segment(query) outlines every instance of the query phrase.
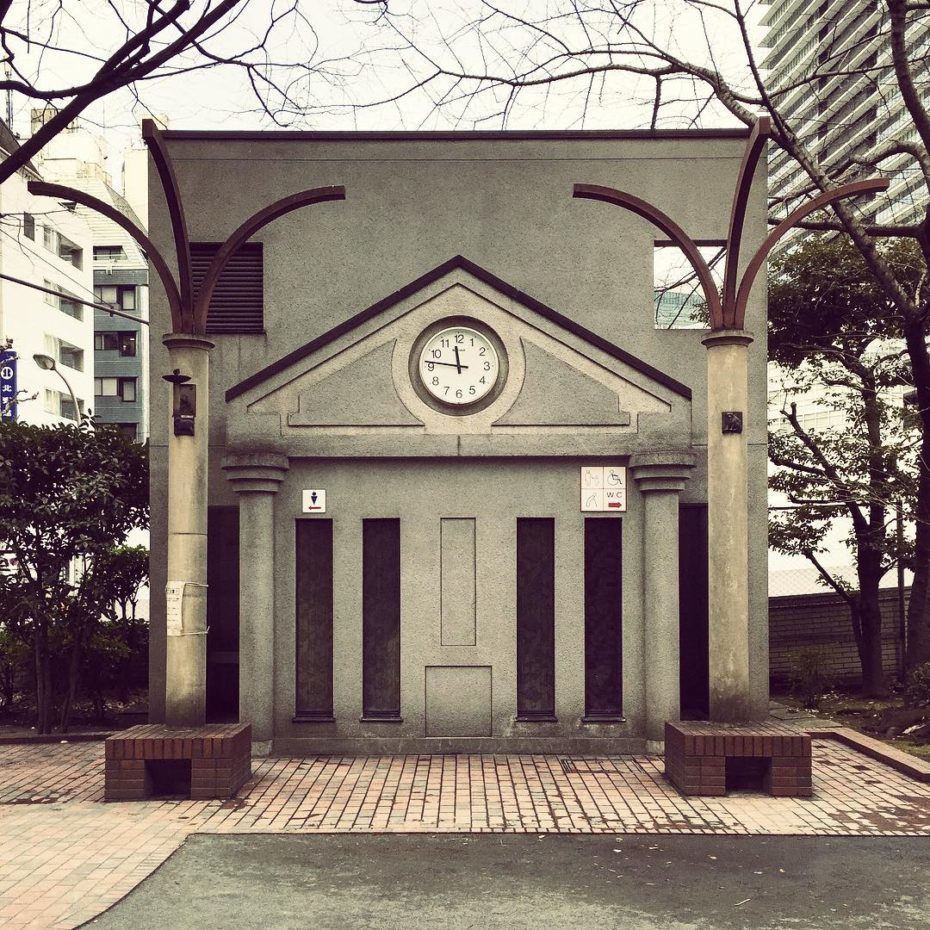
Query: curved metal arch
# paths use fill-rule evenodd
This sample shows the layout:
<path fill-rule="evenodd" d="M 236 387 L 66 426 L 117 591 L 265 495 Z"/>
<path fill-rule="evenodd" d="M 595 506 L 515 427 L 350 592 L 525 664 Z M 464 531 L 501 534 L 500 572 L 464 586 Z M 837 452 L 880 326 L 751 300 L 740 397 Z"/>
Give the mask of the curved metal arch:
<path fill-rule="evenodd" d="M 882 178 L 853 182 L 832 190 L 823 192 L 809 202 L 801 205 L 776 226 L 755 253 L 741 281 L 733 309 L 732 327 L 739 329 L 743 326 L 748 298 L 756 277 L 772 249 L 786 232 L 811 213 L 838 200 L 857 195 L 878 193 L 889 188 L 890 180 Z"/>
<path fill-rule="evenodd" d="M 172 319 L 172 325 L 177 332 L 184 332 L 188 317 L 170 268 L 161 253 L 145 233 L 123 214 L 110 205 L 87 193 L 67 186 L 39 181 L 29 181 L 28 186 L 29 192 L 37 195 L 53 197 L 79 203 L 103 215 L 124 229 L 143 249 L 155 267 L 165 289 Z"/>
<path fill-rule="evenodd" d="M 735 190 L 727 239 L 722 303 L 724 308 L 734 307 L 738 284 L 737 278 L 744 222 L 749 196 L 758 164 L 765 150 L 765 145 L 771 133 L 771 119 L 765 115 L 757 119 L 747 143 L 740 166 Z"/>
<path fill-rule="evenodd" d="M 143 119 L 142 124 L 142 135 L 152 157 L 160 178 L 171 222 L 176 252 L 181 303 L 185 307 L 191 307 L 193 302 L 191 262 L 188 227 L 175 171 L 162 134 L 151 119 Z"/>
<path fill-rule="evenodd" d="M 224 241 L 210 265 L 200 287 L 193 313 L 193 332 L 204 333 L 206 329 L 207 313 L 217 281 L 228 261 L 238 248 L 260 229 L 272 221 L 292 211 L 321 202 L 345 199 L 345 187 L 340 185 L 310 189 L 282 198 L 254 214 L 243 223 Z"/>
<path fill-rule="evenodd" d="M 698 276 L 708 308 L 712 328 L 717 329 L 722 328 L 723 318 L 721 302 L 709 267 L 701 255 L 696 243 L 669 217 L 653 205 L 628 193 L 615 189 L 598 185 L 574 184 L 573 197 L 596 200 L 614 204 L 630 211 L 649 221 L 661 230 L 682 249 Z"/>

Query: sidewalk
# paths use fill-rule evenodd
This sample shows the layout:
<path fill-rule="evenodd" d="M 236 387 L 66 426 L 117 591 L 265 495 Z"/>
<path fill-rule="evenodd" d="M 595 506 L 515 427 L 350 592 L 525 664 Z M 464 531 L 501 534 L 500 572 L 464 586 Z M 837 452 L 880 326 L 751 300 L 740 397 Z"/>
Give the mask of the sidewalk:
<path fill-rule="evenodd" d="M 915 781 L 832 740 L 814 740 L 814 797 L 803 799 L 777 799 L 759 794 L 736 794 L 723 798 L 683 798 L 664 779 L 661 757 L 570 758 L 552 755 L 447 755 L 423 756 L 270 758 L 253 760 L 253 777 L 237 798 L 226 802 L 159 801 L 103 804 L 103 743 L 0 746 L 0 927 L 75 927 L 116 902 L 153 871 L 193 833 L 510 833 L 870 836 L 930 836 L 930 785 Z"/>

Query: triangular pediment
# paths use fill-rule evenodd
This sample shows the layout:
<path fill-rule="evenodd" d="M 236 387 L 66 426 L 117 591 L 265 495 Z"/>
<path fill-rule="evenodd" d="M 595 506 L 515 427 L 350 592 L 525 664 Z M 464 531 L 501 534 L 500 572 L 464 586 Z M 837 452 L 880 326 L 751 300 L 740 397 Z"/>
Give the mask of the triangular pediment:
<path fill-rule="evenodd" d="M 459 436 L 458 455 L 467 446 L 480 446 L 488 454 L 503 443 L 515 454 L 532 454 L 548 434 L 598 433 L 603 436 L 639 433 L 643 415 L 682 442 L 690 438 L 690 392 L 689 388 L 462 258 L 455 258 L 227 391 L 231 433 L 246 433 L 250 416 L 279 422 L 281 435 L 303 445 L 308 433 L 328 437 L 326 447 L 334 447 L 340 434 L 352 437 L 357 446 L 361 435 L 424 437 Z M 418 381 L 417 361 L 424 333 L 450 320 L 477 322 L 497 338 L 503 365 L 496 391 L 483 406 L 452 410 L 435 401 Z M 424 454 L 442 454 L 448 447 L 441 442 L 423 442 Z"/>

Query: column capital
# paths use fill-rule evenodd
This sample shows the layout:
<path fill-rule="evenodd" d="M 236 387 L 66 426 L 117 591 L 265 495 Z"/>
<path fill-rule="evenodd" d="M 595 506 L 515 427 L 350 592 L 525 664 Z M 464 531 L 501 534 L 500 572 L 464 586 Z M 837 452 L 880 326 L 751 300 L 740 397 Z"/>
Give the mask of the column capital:
<path fill-rule="evenodd" d="M 630 458 L 630 469 L 631 475 L 638 485 L 641 492 L 662 491 L 671 491 L 678 492 L 682 490 L 696 461 L 696 454 L 682 450 L 664 450 L 659 451 L 636 453 Z"/>
<path fill-rule="evenodd" d="M 202 334 L 184 333 L 168 333 L 163 335 L 162 342 L 169 350 L 186 348 L 191 349 L 198 349 L 206 351 L 212 350 L 215 346 L 214 342 L 206 336 Z"/>
<path fill-rule="evenodd" d="M 740 346 L 747 346 L 753 342 L 754 338 L 753 334 L 748 331 L 740 329 L 723 329 L 712 331 L 700 341 L 709 349 L 719 346 L 735 345 Z"/>
<path fill-rule="evenodd" d="M 237 493 L 254 492 L 276 493 L 289 468 L 289 461 L 287 456 L 272 452 L 250 452 L 229 454 L 223 457 L 222 467 Z"/>

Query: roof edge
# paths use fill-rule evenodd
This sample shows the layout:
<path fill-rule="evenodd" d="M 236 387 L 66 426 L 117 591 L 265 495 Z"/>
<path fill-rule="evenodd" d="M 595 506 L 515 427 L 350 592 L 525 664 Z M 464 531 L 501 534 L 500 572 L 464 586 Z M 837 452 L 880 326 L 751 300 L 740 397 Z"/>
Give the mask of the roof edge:
<path fill-rule="evenodd" d="M 224 397 L 228 403 L 321 348 L 337 339 L 454 270 L 461 269 L 507 296 L 648 377 L 689 401 L 693 398 L 691 388 L 650 365 L 513 286 L 461 255 L 456 255 L 408 284 L 262 369 L 227 390 Z"/>
<path fill-rule="evenodd" d="M 747 139 L 751 130 L 745 128 L 720 128 L 716 129 L 618 130 L 499 130 L 409 131 L 354 131 L 292 130 L 244 131 L 224 130 L 165 130 L 162 136 L 169 141 L 312 141 L 316 142 L 371 141 L 392 142 L 437 141 L 463 142 L 499 140 L 503 141 L 560 140 L 564 141 L 714 139 Z"/>

